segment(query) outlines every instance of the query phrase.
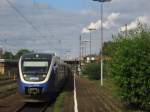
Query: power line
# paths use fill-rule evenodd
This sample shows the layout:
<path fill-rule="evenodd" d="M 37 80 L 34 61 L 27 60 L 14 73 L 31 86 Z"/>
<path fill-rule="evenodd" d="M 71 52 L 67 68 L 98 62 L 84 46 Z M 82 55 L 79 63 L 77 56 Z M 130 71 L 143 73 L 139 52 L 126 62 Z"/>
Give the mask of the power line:
<path fill-rule="evenodd" d="M 45 27 L 44 26 L 45 30 L 43 31 L 47 31 L 46 30 L 49 32 L 48 30 L 47 29 L 48 24 L 46 20 L 46 16 L 45 16 L 43 11 L 42 11 L 40 6 L 38 2 L 36 1 L 38 0 L 32 0 L 33 2 L 34 7 L 37 8 L 37 9 L 40 14 L 40 16 L 43 22 L 43 24 Z M 55 37 L 53 36 L 55 35 L 51 35 L 51 38 Z M 47 34 L 47 38 L 49 36 L 49 34 Z M 47 40 L 48 40 L 49 39 L 47 39 Z"/>
<path fill-rule="evenodd" d="M 23 15 L 21 11 L 17 8 L 8 0 L 6 0 L 10 7 L 15 10 L 18 14 L 19 15 L 24 19 L 26 23 L 27 23 L 38 33 L 43 37 L 45 38 L 45 36 L 43 36 L 40 32 L 33 24 L 27 17 Z"/>
<path fill-rule="evenodd" d="M 47 22 L 44 20 L 46 20 L 46 16 L 45 18 L 44 14 L 41 9 L 38 2 L 36 0 L 32 0 L 33 2 L 34 7 L 37 8 L 37 12 L 38 11 L 43 22 L 43 24 L 45 27 L 44 28 L 45 30 L 43 31 L 47 30 L 46 25 L 47 27 Z M 47 37 L 48 37 L 48 35 L 44 35 Z"/>
<path fill-rule="evenodd" d="M 46 26 L 47 25 L 45 19 L 44 14 L 39 6 L 39 5 L 36 0 L 33 0 L 33 6 L 34 4 L 35 8 L 37 8 L 37 9 L 41 16 L 40 16 L 43 20 L 43 25 Z"/>
<path fill-rule="evenodd" d="M 26 23 L 30 25 L 32 29 L 38 33 L 41 37 L 45 38 L 48 43 L 48 38 L 46 38 L 47 36 L 42 34 L 40 30 L 36 27 L 35 26 L 22 12 L 11 2 L 12 1 L 7 0 L 6 1 L 11 8 L 16 11 L 18 15 L 24 19 Z M 34 5 L 36 6 L 40 13 L 41 13 L 43 12 L 41 11 L 39 6 L 38 5 L 35 0 L 33 0 Z M 48 25 L 46 23 L 46 21 L 44 25 Z M 42 17 L 43 19 L 45 18 L 43 17 Z M 42 15 L 43 14 L 41 14 L 41 15 Z"/>

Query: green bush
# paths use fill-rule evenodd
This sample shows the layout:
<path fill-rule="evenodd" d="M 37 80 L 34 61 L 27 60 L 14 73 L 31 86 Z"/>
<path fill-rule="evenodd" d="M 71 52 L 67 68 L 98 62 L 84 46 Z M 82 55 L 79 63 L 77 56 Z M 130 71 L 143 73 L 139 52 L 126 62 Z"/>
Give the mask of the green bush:
<path fill-rule="evenodd" d="M 87 64 L 84 68 L 83 67 L 82 74 L 86 75 L 91 79 L 97 80 L 100 79 L 100 64 L 98 63 L 89 63 L 91 64 Z"/>
<path fill-rule="evenodd" d="M 111 73 L 115 80 L 117 85 L 121 88 L 121 90 L 120 94 L 123 99 L 130 104 L 131 104 L 138 107 L 150 110 L 150 34 L 148 31 L 144 30 L 140 31 L 142 32 L 131 33 L 128 38 L 120 38 L 114 41 L 117 46 L 115 53 L 113 55 L 111 62 Z"/>

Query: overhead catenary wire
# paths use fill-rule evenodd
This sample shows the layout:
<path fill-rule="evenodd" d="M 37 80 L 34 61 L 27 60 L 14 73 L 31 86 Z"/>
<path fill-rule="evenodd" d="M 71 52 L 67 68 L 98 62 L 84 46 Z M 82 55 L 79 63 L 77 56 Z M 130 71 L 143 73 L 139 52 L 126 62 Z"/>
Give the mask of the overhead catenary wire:
<path fill-rule="evenodd" d="M 36 0 L 32 0 L 33 2 L 34 7 L 37 8 L 37 9 L 41 16 L 40 16 L 43 21 L 43 25 L 46 26 L 47 26 L 47 22 L 46 21 L 45 22 L 46 18 L 43 13 L 40 7 L 39 6 L 39 5 Z M 61 52 L 65 50 L 60 48 L 62 47 L 58 48 L 53 48 L 54 50 L 59 52 L 60 55 L 63 53 Z M 58 43 L 61 47 L 61 40 L 60 39 L 55 41 L 58 41 Z M 54 38 L 54 35 L 50 36 L 53 38 Z M 46 39 L 47 41 L 49 40 L 47 39 Z M 45 26 L 45 28 L 46 28 L 46 27 Z M 52 40 L 51 39 L 51 41 L 52 41 Z M 51 47 L 50 48 L 51 50 Z"/>
<path fill-rule="evenodd" d="M 33 0 L 33 4 L 36 9 L 37 7 L 37 9 L 40 14 L 41 19 L 42 17 L 43 25 L 46 26 L 47 26 L 47 22 L 45 20 L 44 14 L 41 9 L 39 5 L 36 0 Z"/>
<path fill-rule="evenodd" d="M 46 29 L 43 31 L 47 31 L 50 32 L 47 30 L 48 24 L 46 20 L 46 17 L 40 7 L 38 2 L 36 1 L 38 0 L 32 0 L 33 2 L 34 7 L 37 9 L 40 14 L 40 16 L 43 22 L 43 26 L 46 26 L 44 28 Z M 56 37 L 52 34 L 51 37 L 52 38 Z M 49 40 L 50 39 L 46 38 L 46 41 L 49 42 Z M 54 47 L 53 49 L 55 49 Z M 48 34 L 47 33 L 47 35 L 48 35 Z M 51 41 L 52 41 L 52 40 L 51 39 Z M 50 48 L 51 50 L 51 47 Z"/>
<path fill-rule="evenodd" d="M 39 31 L 37 27 L 35 27 L 31 21 L 25 16 L 24 15 L 19 9 L 8 0 L 6 0 L 10 7 L 16 11 L 18 15 L 24 19 L 26 23 L 30 25 L 34 31 L 35 31 L 43 37 L 45 38 L 47 36 L 42 35 L 40 31 Z"/>
<path fill-rule="evenodd" d="M 47 39 L 48 36 L 47 35 L 43 35 L 41 31 L 32 23 L 32 21 L 27 18 L 20 10 L 20 9 L 17 8 L 10 0 L 6 0 L 6 1 L 11 8 L 21 17 L 22 17 L 27 24 L 31 26 L 31 28 L 43 38 L 47 40 L 45 41 L 48 42 L 48 37 Z M 43 12 L 41 11 L 39 6 L 38 5 L 35 0 L 33 0 L 34 6 L 35 4 L 38 9 L 41 14 Z M 44 26 L 46 24 L 47 25 L 45 21 Z M 53 34 L 52 37 L 54 37 Z M 43 18 L 44 20 L 44 17 Z"/>
<path fill-rule="evenodd" d="M 32 0 L 34 6 L 40 14 L 40 16 L 43 22 L 43 26 L 46 26 L 43 28 L 45 28 L 44 32 L 45 31 L 47 30 L 46 25 L 47 27 L 47 22 L 45 21 L 46 19 L 45 20 L 46 16 L 45 18 L 44 14 L 41 9 L 39 5 L 39 2 L 38 4 L 36 0 Z M 50 39 L 46 38 L 46 41 L 49 42 L 49 40 Z M 51 38 L 55 37 L 53 36 L 52 34 Z M 42 32 L 41 31 L 41 33 L 42 33 Z M 47 37 L 48 37 L 48 36 L 47 35 Z"/>

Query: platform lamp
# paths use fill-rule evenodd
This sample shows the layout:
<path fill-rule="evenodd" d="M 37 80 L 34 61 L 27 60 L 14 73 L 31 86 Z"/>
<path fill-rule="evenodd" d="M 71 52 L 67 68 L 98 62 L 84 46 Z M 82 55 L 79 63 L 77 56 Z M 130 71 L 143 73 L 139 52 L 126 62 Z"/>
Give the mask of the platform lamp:
<path fill-rule="evenodd" d="M 101 59 L 101 76 L 100 74 L 101 78 L 101 86 L 103 86 L 103 3 L 105 2 L 109 2 L 113 0 L 93 0 L 91 1 L 96 1 L 101 3 L 101 45 L 100 49 L 101 51 L 100 55 Z"/>

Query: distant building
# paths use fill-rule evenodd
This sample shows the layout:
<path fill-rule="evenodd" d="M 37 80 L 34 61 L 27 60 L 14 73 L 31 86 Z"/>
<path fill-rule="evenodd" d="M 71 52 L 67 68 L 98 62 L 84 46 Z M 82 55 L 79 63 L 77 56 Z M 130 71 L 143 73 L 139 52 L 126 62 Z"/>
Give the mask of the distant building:
<path fill-rule="evenodd" d="M 0 75 L 9 75 L 7 76 L 13 75 L 17 75 L 18 67 L 18 61 L 16 60 L 10 60 L 0 59 Z"/>

